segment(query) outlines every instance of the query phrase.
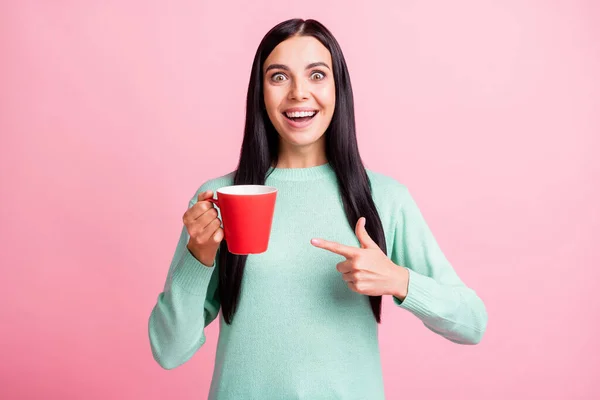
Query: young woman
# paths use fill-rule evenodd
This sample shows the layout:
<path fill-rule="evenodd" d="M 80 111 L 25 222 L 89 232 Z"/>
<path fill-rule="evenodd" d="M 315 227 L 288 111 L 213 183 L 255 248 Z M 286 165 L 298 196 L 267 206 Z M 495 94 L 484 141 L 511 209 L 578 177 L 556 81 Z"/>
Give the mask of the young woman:
<path fill-rule="evenodd" d="M 191 199 L 163 292 L 159 296 L 149 318 L 149 337 L 154 358 L 163 368 L 172 369 L 186 362 L 206 341 L 204 330 L 221 312 L 220 331 L 209 399 L 348 399 L 375 400 L 384 398 L 377 330 L 380 320 L 382 295 L 392 295 L 394 304 L 418 317 L 432 331 L 456 343 L 473 344 L 479 343 L 487 325 L 486 307 L 474 291 L 464 284 L 444 256 L 407 188 L 392 178 L 364 168 L 357 145 L 351 82 L 342 52 L 333 35 L 318 21 L 295 19 L 276 25 L 262 40 L 255 55 L 248 89 L 245 131 L 237 170 L 204 183 Z M 265 253 L 246 256 L 229 254 L 220 221 L 220 213 L 208 200 L 219 187 L 243 184 L 264 184 L 278 188 L 269 246 Z"/>

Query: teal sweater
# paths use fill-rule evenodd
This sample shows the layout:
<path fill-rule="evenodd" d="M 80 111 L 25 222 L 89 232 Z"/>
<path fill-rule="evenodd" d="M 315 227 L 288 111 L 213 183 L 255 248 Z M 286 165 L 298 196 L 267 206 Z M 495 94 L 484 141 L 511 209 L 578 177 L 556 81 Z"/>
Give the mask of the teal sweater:
<path fill-rule="evenodd" d="M 344 257 L 311 245 L 310 241 L 314 236 L 360 248 L 353 226 L 349 225 L 345 216 L 335 173 L 328 163 L 317 167 L 290 169 L 274 169 L 265 184 L 279 188 L 278 192 L 269 246 L 265 253 L 248 256 L 237 311 L 230 326 L 221 318 L 214 370 L 208 399 L 221 400 L 259 399 L 264 400 L 311 399 L 377 400 L 384 398 L 377 325 L 367 296 L 351 291 L 335 267 Z M 476 293 L 462 282 L 440 249 L 407 188 L 392 178 L 366 169 L 372 185 L 372 194 L 385 231 L 388 257 L 396 264 L 409 268 L 408 294 L 403 302 L 393 296 L 394 304 L 417 317 L 432 331 L 456 343 L 475 344 L 480 341 L 487 325 L 487 313 L 483 303 Z M 184 226 L 175 251 L 163 291 L 159 295 L 149 319 L 149 338 L 154 359 L 165 369 L 172 369 L 188 361 L 206 341 L 204 328 L 219 316 L 220 302 L 215 294 L 218 283 L 218 260 L 211 266 L 202 265 L 186 248 L 189 237 Z M 233 172 L 204 183 L 190 200 L 189 207 L 196 203 L 198 193 L 232 184 Z"/>

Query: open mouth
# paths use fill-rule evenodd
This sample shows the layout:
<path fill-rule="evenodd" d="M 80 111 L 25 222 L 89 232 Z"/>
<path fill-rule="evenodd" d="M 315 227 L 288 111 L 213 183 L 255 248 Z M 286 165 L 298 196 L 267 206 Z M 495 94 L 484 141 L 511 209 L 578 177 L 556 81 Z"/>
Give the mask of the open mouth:
<path fill-rule="evenodd" d="M 282 113 L 285 117 L 287 119 L 292 122 L 301 123 L 309 121 L 315 117 L 318 113 L 319 112 L 315 110 L 313 111 L 308 111 L 296 112 L 288 113 L 286 112 Z"/>

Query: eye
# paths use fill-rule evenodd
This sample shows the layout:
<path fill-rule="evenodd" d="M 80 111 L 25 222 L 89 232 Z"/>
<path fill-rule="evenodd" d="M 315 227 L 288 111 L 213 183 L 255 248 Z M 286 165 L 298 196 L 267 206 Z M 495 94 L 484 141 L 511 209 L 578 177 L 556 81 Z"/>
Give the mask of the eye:
<path fill-rule="evenodd" d="M 281 82 L 285 80 L 285 75 L 281 73 L 276 73 L 271 76 L 271 80 L 277 82 Z"/>
<path fill-rule="evenodd" d="M 311 74 L 311 78 L 315 77 L 316 76 L 315 80 L 321 80 L 325 78 L 325 74 L 323 72 L 319 71 L 315 71 Z"/>

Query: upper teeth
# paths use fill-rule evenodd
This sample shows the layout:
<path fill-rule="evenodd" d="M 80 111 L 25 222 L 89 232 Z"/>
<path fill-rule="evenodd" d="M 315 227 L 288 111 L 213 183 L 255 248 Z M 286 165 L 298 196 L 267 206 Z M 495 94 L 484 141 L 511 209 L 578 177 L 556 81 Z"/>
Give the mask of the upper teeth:
<path fill-rule="evenodd" d="M 304 117 L 308 116 L 312 116 L 317 113 L 315 112 L 317 111 L 303 111 L 299 112 L 286 112 L 286 115 L 291 118 Z"/>

